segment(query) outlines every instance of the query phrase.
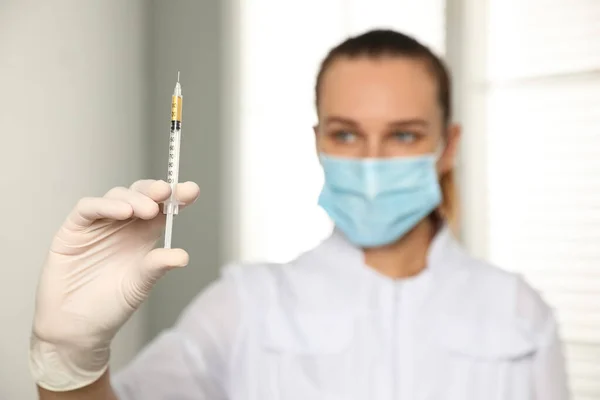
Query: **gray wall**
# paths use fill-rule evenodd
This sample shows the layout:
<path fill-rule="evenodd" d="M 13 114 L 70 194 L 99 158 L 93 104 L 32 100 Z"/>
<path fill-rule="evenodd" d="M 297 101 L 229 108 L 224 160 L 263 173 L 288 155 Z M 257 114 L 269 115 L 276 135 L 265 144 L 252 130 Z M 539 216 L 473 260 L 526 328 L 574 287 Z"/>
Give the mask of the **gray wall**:
<path fill-rule="evenodd" d="M 3 211 L 0 250 L 4 258 L 0 283 L 0 399 L 35 399 L 35 389 L 28 371 L 27 356 L 35 289 L 39 272 L 52 236 L 79 197 L 90 195 L 103 195 L 111 186 L 126 185 L 143 177 L 164 178 L 166 174 L 170 98 L 179 69 L 184 93 L 184 111 L 181 180 L 196 180 L 202 187 L 202 198 L 175 220 L 174 245 L 188 250 L 192 258 L 189 267 L 169 274 L 156 288 L 150 299 L 118 335 L 113 348 L 112 368 L 117 371 L 154 335 L 174 322 L 184 306 L 209 282 L 215 278 L 221 265 L 222 229 L 224 179 L 223 117 L 225 101 L 220 89 L 225 84 L 223 68 L 224 35 L 229 34 L 223 23 L 222 9 L 229 1 L 150 0 L 86 2 L 67 0 L 57 2 L 0 0 L 0 118 L 5 148 L 0 164 L 3 170 L 1 204 Z"/>
<path fill-rule="evenodd" d="M 92 3 L 76 0 L 46 1 L 0 0 L 0 130 L 2 134 L 0 205 L 2 212 L 0 236 L 0 253 L 2 257 L 0 284 L 0 399 L 27 400 L 36 398 L 34 385 L 29 374 L 27 357 L 36 284 L 51 238 L 77 200 L 84 195 L 101 195 L 113 186 L 125 185 L 145 175 L 147 161 L 148 97 L 147 51 L 148 47 L 147 4 L 142 0 L 107 0 Z M 113 348 L 113 365 L 116 369 L 137 352 L 141 345 L 146 323 L 143 312 L 137 314 L 119 334 Z"/>
<path fill-rule="evenodd" d="M 183 130 L 180 171 L 180 181 L 193 180 L 201 186 L 201 196 L 196 204 L 183 212 L 175 221 L 173 246 L 185 248 L 190 254 L 190 263 L 187 268 L 171 272 L 160 282 L 152 293 L 148 305 L 149 336 L 153 336 L 173 323 L 184 306 L 208 283 L 217 277 L 222 262 L 220 254 L 221 216 L 223 209 L 223 174 L 220 157 L 222 153 L 223 139 L 221 86 L 224 78 L 223 53 L 225 45 L 223 38 L 223 1 L 201 1 L 187 0 L 167 1 L 155 0 L 152 4 L 152 40 L 153 45 L 151 86 L 152 90 L 149 173 L 151 177 L 165 179 L 168 144 L 170 98 L 177 76 L 177 70 L 181 71 L 181 79 L 183 94 Z"/>

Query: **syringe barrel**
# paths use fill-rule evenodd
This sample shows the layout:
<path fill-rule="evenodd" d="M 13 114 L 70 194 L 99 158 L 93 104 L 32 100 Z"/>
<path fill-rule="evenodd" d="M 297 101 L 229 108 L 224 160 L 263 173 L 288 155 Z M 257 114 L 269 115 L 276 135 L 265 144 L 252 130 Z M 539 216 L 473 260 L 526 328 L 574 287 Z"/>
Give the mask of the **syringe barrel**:
<path fill-rule="evenodd" d="M 171 122 L 169 140 L 169 154 L 167 180 L 171 187 L 171 197 L 163 204 L 163 213 L 169 215 L 177 215 L 179 210 L 179 202 L 176 197 L 176 189 L 178 181 L 181 133 L 182 115 L 182 97 L 181 86 L 178 80 L 176 84 L 172 98 L 171 107 Z"/>
<path fill-rule="evenodd" d="M 169 157 L 168 164 L 167 181 L 171 187 L 171 196 L 165 203 L 163 208 L 164 214 L 178 214 L 179 205 L 176 195 L 176 188 L 179 181 L 179 162 L 180 154 L 181 132 L 177 130 L 171 133 L 169 141 Z"/>

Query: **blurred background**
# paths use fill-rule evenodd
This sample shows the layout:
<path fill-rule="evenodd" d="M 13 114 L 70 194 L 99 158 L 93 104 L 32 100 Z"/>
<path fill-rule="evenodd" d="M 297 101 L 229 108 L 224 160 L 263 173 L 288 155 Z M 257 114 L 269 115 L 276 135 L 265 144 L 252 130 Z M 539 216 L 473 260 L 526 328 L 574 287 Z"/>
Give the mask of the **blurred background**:
<path fill-rule="evenodd" d="M 220 267 L 233 260 L 288 260 L 327 236 L 332 226 L 315 203 L 323 181 L 314 151 L 312 127 L 315 121 L 313 90 L 318 65 L 328 49 L 347 36 L 374 27 L 390 27 L 414 35 L 445 57 L 453 71 L 457 120 L 465 126 L 459 166 L 462 206 L 461 239 L 472 253 L 525 276 L 557 310 L 567 351 L 571 384 L 576 400 L 600 400 L 600 0 L 300 0 L 150 0 L 56 1 L 0 0 L 0 112 L 2 192 L 0 303 L 0 398 L 14 400 L 35 399 L 27 364 L 28 343 L 37 277 L 53 234 L 78 199 L 144 178 L 165 179 L 166 170 L 170 98 L 179 70 L 184 95 L 181 179 L 197 181 L 202 188 L 201 200 L 175 222 L 174 244 L 190 250 L 191 266 L 168 275 L 118 337 L 114 348 L 113 369 L 121 367 L 150 339 L 174 322 L 182 308 L 209 282 L 218 276 Z"/>

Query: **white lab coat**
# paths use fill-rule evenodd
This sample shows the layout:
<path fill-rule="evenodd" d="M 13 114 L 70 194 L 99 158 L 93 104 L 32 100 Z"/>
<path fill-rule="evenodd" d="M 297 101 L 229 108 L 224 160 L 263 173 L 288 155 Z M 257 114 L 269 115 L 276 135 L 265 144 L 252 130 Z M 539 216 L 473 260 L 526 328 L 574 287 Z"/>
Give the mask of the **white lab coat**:
<path fill-rule="evenodd" d="M 176 326 L 161 335 L 113 380 L 120 400 L 183 400 L 212 399 L 245 400 L 562 400 L 568 399 L 563 358 L 553 313 L 533 289 L 517 276 L 472 258 L 463 251 L 447 228 L 443 228 L 432 243 L 426 269 L 416 277 L 400 280 L 388 279 L 364 264 L 362 253 L 337 232 L 315 249 L 284 265 L 234 265 L 225 269 L 222 278 L 207 289 L 184 312 Z"/>

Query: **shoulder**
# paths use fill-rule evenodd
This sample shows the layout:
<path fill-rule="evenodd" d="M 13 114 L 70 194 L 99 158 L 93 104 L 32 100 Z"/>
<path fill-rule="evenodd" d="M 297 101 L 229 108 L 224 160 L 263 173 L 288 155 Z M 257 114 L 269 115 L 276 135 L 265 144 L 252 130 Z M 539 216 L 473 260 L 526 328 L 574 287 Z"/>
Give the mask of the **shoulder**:
<path fill-rule="evenodd" d="M 221 272 L 222 276 L 221 279 L 230 282 L 234 285 L 240 296 L 246 296 L 250 295 L 259 296 L 266 296 L 274 290 L 281 275 L 283 274 L 286 264 L 262 262 L 257 262 L 253 263 L 235 263 L 224 266 Z"/>
<path fill-rule="evenodd" d="M 295 287 L 299 286 L 303 280 L 302 268 L 296 268 L 295 262 L 281 263 L 255 262 L 257 263 L 232 263 L 221 267 L 220 277 L 205 288 L 189 303 L 180 316 L 178 325 L 186 327 L 203 325 L 203 321 L 212 323 L 226 319 L 229 321 L 241 319 L 243 313 L 252 312 L 253 309 L 258 311 L 270 303 L 283 292 L 288 293 Z"/>
<path fill-rule="evenodd" d="M 326 306 L 331 307 L 348 308 L 353 298 L 353 294 L 360 281 L 353 279 L 350 268 L 347 268 L 349 261 L 344 251 L 333 247 L 330 239 L 309 250 L 302 253 L 294 259 L 284 263 L 270 263 L 266 262 L 252 263 L 238 263 L 229 265 L 223 268 L 222 273 L 223 278 L 234 282 L 246 312 L 252 313 L 252 308 L 261 313 L 267 308 L 274 307 L 299 307 L 320 309 Z"/>
<path fill-rule="evenodd" d="M 248 303 L 249 297 L 256 298 L 263 297 L 272 291 L 277 280 L 277 274 L 283 269 L 283 264 L 258 263 L 230 263 L 221 268 L 219 278 L 211 283 L 196 295 L 183 311 L 179 320 L 179 325 L 197 324 L 201 320 L 214 320 L 226 318 L 237 319 L 242 311 L 242 306 Z"/>
<path fill-rule="evenodd" d="M 493 264 L 479 260 L 471 259 L 470 271 L 471 281 L 469 286 L 476 296 L 495 306 L 508 316 L 532 322 L 540 322 L 548 318 L 552 312 L 551 308 L 542 297 L 539 291 L 532 287 L 530 283 L 521 274 L 509 271 Z"/>
<path fill-rule="evenodd" d="M 222 269 L 222 280 L 229 281 L 235 286 L 237 294 L 244 305 L 246 311 L 251 311 L 251 308 L 263 309 L 283 296 L 288 297 L 299 290 L 299 288 L 306 286 L 307 280 L 310 281 L 312 275 L 306 273 L 311 264 L 301 263 L 303 265 L 298 264 L 296 259 L 287 263 L 270 263 L 266 262 L 258 263 L 238 263 L 228 265 Z M 319 277 L 323 278 L 322 273 Z"/>
<path fill-rule="evenodd" d="M 457 278 L 443 301 L 447 302 L 447 312 L 463 316 L 469 320 L 485 324 L 490 328 L 508 330 L 516 332 L 529 342 L 533 344 L 539 344 L 549 328 L 555 324 L 553 310 L 538 291 L 520 274 L 512 272 L 490 263 L 464 254 L 461 258 L 461 276 Z"/>

